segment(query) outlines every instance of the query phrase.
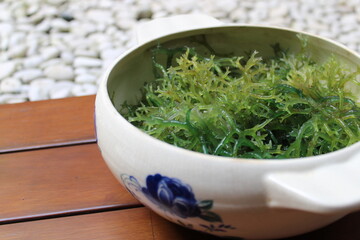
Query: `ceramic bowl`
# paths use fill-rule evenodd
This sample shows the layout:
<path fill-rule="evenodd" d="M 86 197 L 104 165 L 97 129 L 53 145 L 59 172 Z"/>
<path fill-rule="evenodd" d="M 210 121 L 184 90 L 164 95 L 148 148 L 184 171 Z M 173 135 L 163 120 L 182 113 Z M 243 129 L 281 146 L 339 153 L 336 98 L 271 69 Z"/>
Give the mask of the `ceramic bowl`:
<path fill-rule="evenodd" d="M 116 178 L 141 202 L 163 217 L 182 226 L 220 236 L 257 239 L 268 239 L 286 237 L 304 233 L 325 226 L 349 213 L 360 209 L 360 142 L 339 151 L 313 157 L 282 160 L 260 160 L 229 158 L 203 154 L 179 148 L 158 140 L 146 134 L 129 123 L 117 110 L 124 101 L 135 103 L 140 99 L 143 82 L 153 80 L 151 57 L 150 49 L 159 44 L 166 46 L 196 45 L 196 39 L 205 39 L 218 52 L 233 52 L 240 55 L 245 51 L 257 49 L 263 57 L 272 54 L 271 44 L 279 43 L 290 51 L 298 51 L 300 47 L 297 31 L 275 27 L 240 25 L 225 25 L 213 19 L 199 15 L 190 15 L 152 22 L 144 26 L 139 33 L 139 44 L 118 58 L 104 75 L 96 99 L 96 125 L 98 144 L 104 159 Z M 309 48 L 315 58 L 320 61 L 332 53 L 351 67 L 360 67 L 360 55 L 335 42 L 302 32 L 308 39 Z M 354 87 L 358 96 L 360 91 Z"/>

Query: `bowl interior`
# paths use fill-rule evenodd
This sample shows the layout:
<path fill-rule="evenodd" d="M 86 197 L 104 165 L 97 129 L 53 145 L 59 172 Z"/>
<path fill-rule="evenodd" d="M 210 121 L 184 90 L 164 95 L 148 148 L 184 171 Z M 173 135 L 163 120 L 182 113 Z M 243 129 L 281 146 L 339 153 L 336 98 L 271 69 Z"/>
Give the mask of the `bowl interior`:
<path fill-rule="evenodd" d="M 151 55 L 151 49 L 159 45 L 166 47 L 179 47 L 183 46 L 196 47 L 198 51 L 206 54 L 210 54 L 208 49 L 204 48 L 204 44 L 210 46 L 216 53 L 240 55 L 243 55 L 250 51 L 257 50 L 262 57 L 268 57 L 274 55 L 272 45 L 279 43 L 282 48 L 295 53 L 301 49 L 301 42 L 298 36 L 299 32 L 286 29 L 254 26 L 224 26 L 222 27 L 206 28 L 181 32 L 165 36 L 139 46 L 130 51 L 115 63 L 108 76 L 106 84 L 109 96 L 116 109 L 119 109 L 122 103 L 126 100 L 129 104 L 133 104 L 141 99 L 141 89 L 145 82 L 154 80 L 154 78 Z M 360 57 L 355 53 L 332 41 L 328 40 L 312 35 L 302 33 L 308 40 L 308 51 L 314 60 L 320 62 L 326 59 L 333 54 L 339 59 L 353 69 L 360 65 Z M 352 91 L 359 97 L 360 90 L 360 86 L 351 86 Z M 356 100 L 360 103 L 360 97 Z"/>

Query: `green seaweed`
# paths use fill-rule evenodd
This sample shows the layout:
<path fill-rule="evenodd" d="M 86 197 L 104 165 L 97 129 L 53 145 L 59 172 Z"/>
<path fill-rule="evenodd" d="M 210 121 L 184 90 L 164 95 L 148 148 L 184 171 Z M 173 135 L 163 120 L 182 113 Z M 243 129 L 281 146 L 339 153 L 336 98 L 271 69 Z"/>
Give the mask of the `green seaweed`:
<path fill-rule="evenodd" d="M 299 54 L 290 54 L 275 43 L 273 47 L 275 53 L 273 58 L 262 59 L 255 50 L 247 56 L 226 57 L 222 56 L 203 56 L 193 48 L 184 47 L 178 48 L 164 48 L 160 46 L 153 49 L 154 72 L 156 80 L 145 84 L 143 98 L 138 105 L 122 104 L 126 111 L 120 111 L 130 122 L 152 136 L 179 147 L 209 154 L 232 157 L 259 159 L 272 159 L 295 158 L 323 154 L 340 149 L 360 141 L 360 109 L 350 91 L 345 86 L 350 83 L 360 85 L 359 80 L 360 68 L 352 72 L 332 56 L 322 63 L 316 63 L 306 52 L 306 43 Z M 161 55 L 166 57 L 166 64 L 160 64 L 158 60 Z"/>

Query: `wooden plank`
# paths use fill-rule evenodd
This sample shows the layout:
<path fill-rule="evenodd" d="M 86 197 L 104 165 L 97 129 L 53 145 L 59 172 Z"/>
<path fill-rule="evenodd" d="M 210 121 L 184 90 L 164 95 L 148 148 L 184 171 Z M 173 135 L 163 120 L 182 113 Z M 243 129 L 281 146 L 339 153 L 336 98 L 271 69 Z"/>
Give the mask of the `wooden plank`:
<path fill-rule="evenodd" d="M 103 160 L 96 144 L 86 144 L 82 145 L 9 153 L 0 155 L 0 223 L 8 222 L 21 221 L 25 219 L 40 218 L 55 215 L 70 214 L 87 211 L 98 211 L 101 209 L 111 208 L 109 209 L 140 205 L 117 181 L 108 169 Z"/>
<path fill-rule="evenodd" d="M 94 104 L 95 96 L 91 96 L 79 97 L 42 101 L 0 105 L 0 153 L 19 150 L 72 144 L 76 143 L 91 142 L 95 142 L 93 113 L 94 115 Z"/>
<path fill-rule="evenodd" d="M 149 240 L 153 238 L 151 223 L 149 216 L 149 210 L 142 207 L 140 208 L 92 214 L 58 218 L 28 222 L 12 224 L 0 226 L 0 233 L 1 239 L 6 240 L 78 240 Z"/>
<path fill-rule="evenodd" d="M 227 238 L 221 238 L 183 228 L 165 220 L 146 208 L 140 207 L 137 208 L 81 215 L 68 217 L 64 217 L 4 225 L 0 226 L 0 233 L 1 239 L 8 240 L 49 240 L 65 240 L 70 239 L 75 240 L 79 239 L 94 240 L 117 240 L 121 239 L 142 240 L 218 240 Z M 349 240 L 360 239 L 358 224 L 360 219 L 360 213 L 355 213 L 329 226 L 311 233 L 296 237 L 283 239 L 284 240 L 311 240 L 315 239 L 338 240 Z"/>
<path fill-rule="evenodd" d="M 170 222 L 164 219 L 153 212 L 151 210 L 151 215 L 153 230 L 154 240 L 170 240 L 168 239 L 175 240 L 225 240 L 227 239 L 217 237 L 207 234 L 192 230 L 183 227 L 176 224 Z"/>
<path fill-rule="evenodd" d="M 294 237 L 282 239 L 283 240 L 318 240 L 322 239 L 331 240 L 351 240 L 360 239 L 360 212 L 356 212 L 349 215 L 330 225 L 318 230 L 309 233 Z M 152 223 L 153 227 L 154 236 L 154 240 L 169 240 L 167 239 L 176 240 L 224 240 L 227 238 L 221 238 L 206 234 L 189 230 L 169 222 L 160 217 L 156 213 L 151 212 Z"/>
<path fill-rule="evenodd" d="M 189 230 L 169 222 L 163 219 L 144 207 L 137 208 L 83 215 L 57 218 L 11 224 L 0 226 L 0 233 L 1 239 L 10 240 L 49 240 L 65 240 L 70 239 L 75 240 L 79 239 L 94 240 L 117 240 L 121 239 L 128 240 L 181 240 L 215 240 L 219 238 L 202 233 Z"/>

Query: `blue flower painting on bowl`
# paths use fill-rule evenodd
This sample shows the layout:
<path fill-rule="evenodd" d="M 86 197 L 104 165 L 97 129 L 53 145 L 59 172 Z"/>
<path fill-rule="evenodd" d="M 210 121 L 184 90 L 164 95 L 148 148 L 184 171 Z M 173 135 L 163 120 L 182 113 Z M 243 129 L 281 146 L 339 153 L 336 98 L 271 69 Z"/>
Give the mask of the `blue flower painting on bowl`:
<path fill-rule="evenodd" d="M 197 200 L 191 186 L 176 178 L 171 178 L 158 173 L 156 174 L 147 176 L 145 182 L 145 186 L 142 186 L 134 176 L 130 176 L 126 174 L 121 175 L 122 180 L 129 192 L 146 205 L 154 205 L 168 218 L 172 219 L 177 218 L 177 222 L 181 222 L 185 226 L 203 231 L 207 231 L 217 229 L 222 231 L 234 229 L 233 227 L 221 228 L 224 224 L 220 215 L 210 210 L 213 208 L 213 200 Z M 186 224 L 189 219 L 195 219 L 195 218 L 203 220 L 201 224 L 195 224 L 199 227 L 193 226 L 197 221 L 191 221 Z M 212 223 L 211 226 L 215 223 L 219 224 L 220 228 L 207 227 L 206 223 Z"/>

